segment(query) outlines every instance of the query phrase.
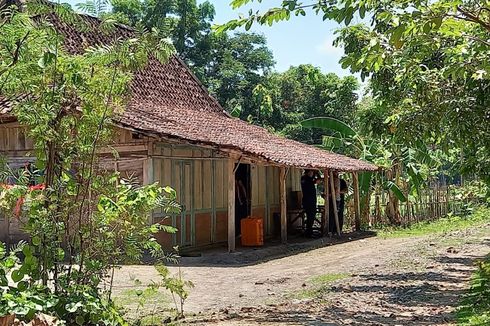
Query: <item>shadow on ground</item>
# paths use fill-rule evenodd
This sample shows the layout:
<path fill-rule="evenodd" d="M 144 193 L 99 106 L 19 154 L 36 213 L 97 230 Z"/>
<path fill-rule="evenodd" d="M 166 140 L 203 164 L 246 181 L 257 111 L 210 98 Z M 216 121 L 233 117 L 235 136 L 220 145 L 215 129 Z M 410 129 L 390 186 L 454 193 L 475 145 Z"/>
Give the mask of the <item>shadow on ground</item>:
<path fill-rule="evenodd" d="M 263 247 L 238 247 L 236 251 L 232 253 L 227 253 L 227 247 L 223 246 L 200 250 L 184 251 L 180 263 L 182 267 L 208 266 L 211 267 L 235 267 L 250 266 L 276 259 L 291 256 L 302 253 L 321 248 L 364 239 L 377 236 L 375 232 L 366 232 L 355 232 L 343 234 L 340 238 L 336 237 L 325 237 L 310 239 L 299 236 L 289 236 L 287 244 L 282 244 L 279 240 L 275 239 L 267 241 Z"/>
<path fill-rule="evenodd" d="M 291 303 L 271 309 L 258 309 L 255 315 L 250 314 L 248 319 L 258 323 L 282 323 L 298 325 L 381 325 L 385 326 L 406 325 L 445 325 L 454 321 L 453 312 L 458 305 L 465 290 L 464 284 L 475 261 L 484 258 L 477 256 L 453 257 L 444 255 L 436 258 L 432 261 L 434 270 L 415 272 L 380 272 L 357 275 L 332 287 L 322 297 L 306 302 L 297 304 Z"/>

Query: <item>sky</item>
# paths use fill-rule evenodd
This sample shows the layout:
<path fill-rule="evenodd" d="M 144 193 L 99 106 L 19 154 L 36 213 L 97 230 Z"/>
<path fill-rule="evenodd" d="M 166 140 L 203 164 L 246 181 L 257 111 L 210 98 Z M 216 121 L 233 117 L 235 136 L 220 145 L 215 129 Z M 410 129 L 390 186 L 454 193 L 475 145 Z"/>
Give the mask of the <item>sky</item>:
<path fill-rule="evenodd" d="M 302 64 L 311 64 L 320 68 L 324 73 L 333 72 L 340 76 L 350 75 L 349 71 L 341 68 L 339 61 L 343 53 L 343 49 L 335 47 L 331 44 L 335 38 L 334 31 L 341 26 L 335 22 L 322 20 L 321 16 L 317 16 L 310 10 L 305 18 L 301 16 L 297 17 L 293 15 L 289 21 L 280 22 L 270 26 L 265 26 L 255 25 L 249 30 L 266 36 L 269 47 L 273 52 L 276 63 L 275 69 L 281 72 L 286 70 L 291 66 Z M 261 3 L 255 2 L 234 11 L 229 4 L 231 0 L 208 0 L 214 5 L 216 10 L 215 23 L 220 24 L 236 18 L 241 14 L 246 14 L 251 7 L 254 11 L 262 10 L 281 4 L 281 0 L 265 0 Z M 86 0 L 66 0 L 72 5 L 81 2 Z M 196 0 L 201 3 L 206 0 Z"/>
<path fill-rule="evenodd" d="M 312 12 L 308 12 L 306 17 L 297 17 L 293 15 L 289 21 L 280 22 L 270 26 L 253 25 L 251 31 L 266 35 L 269 48 L 273 51 L 276 62 L 276 70 L 281 71 L 287 70 L 290 66 L 309 63 L 321 68 L 323 72 L 333 72 L 341 76 L 350 75 L 349 71 L 341 68 L 339 61 L 343 53 L 343 49 L 334 47 L 332 43 L 335 38 L 334 31 L 341 26 L 335 22 L 329 21 L 323 21 L 321 16 L 317 16 Z M 223 23 L 238 17 L 240 13 L 247 14 L 250 8 L 257 10 L 264 10 L 281 3 L 281 1 L 275 0 L 265 0 L 262 4 L 256 3 L 243 7 L 234 11 L 229 5 L 230 0 L 208 0 L 215 6 L 216 12 L 215 22 L 218 24 Z"/>

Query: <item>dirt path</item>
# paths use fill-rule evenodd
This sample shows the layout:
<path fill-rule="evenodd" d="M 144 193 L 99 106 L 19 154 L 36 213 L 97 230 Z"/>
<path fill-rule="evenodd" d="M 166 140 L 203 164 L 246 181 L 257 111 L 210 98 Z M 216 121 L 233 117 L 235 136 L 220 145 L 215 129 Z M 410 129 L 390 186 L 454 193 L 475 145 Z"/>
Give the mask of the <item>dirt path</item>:
<path fill-rule="evenodd" d="M 225 267 L 215 266 L 216 256 L 184 260 L 184 276 L 196 284 L 186 304 L 187 311 L 201 313 L 193 321 L 198 324 L 219 323 L 230 325 L 279 324 L 302 325 L 450 325 L 452 320 L 451 313 L 457 305 L 473 267 L 473 261 L 482 257 L 490 251 L 490 224 L 482 228 L 429 237 L 384 239 L 373 237 L 320 248 L 253 265 Z M 144 284 L 157 277 L 151 266 L 126 266 L 116 274 L 116 293 L 132 285 L 131 279 L 136 277 Z M 313 282 L 313 277 L 335 275 L 339 280 L 326 284 Z"/>

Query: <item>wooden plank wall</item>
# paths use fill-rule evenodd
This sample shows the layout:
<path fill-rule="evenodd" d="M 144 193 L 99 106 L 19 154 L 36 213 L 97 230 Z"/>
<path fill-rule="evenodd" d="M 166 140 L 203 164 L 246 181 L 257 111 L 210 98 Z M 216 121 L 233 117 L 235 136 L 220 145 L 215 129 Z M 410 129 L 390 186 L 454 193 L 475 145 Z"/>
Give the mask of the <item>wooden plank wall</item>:
<path fill-rule="evenodd" d="M 161 220 L 166 216 L 160 211 L 154 212 L 153 217 L 154 222 L 160 222 L 170 224 L 179 229 L 176 235 L 160 234 L 159 241 L 167 246 L 203 246 L 215 243 L 226 241 L 227 237 L 227 208 L 228 204 L 227 191 L 227 183 L 226 158 L 218 155 L 215 151 L 197 146 L 160 143 L 155 143 L 153 154 L 154 181 L 163 186 L 170 186 L 177 192 L 177 201 L 184 206 L 185 213 L 178 216 L 174 216 Z"/>
<path fill-rule="evenodd" d="M 261 217 L 264 219 L 264 234 L 268 235 L 272 235 L 278 232 L 279 223 L 279 219 L 274 220 L 274 215 L 280 213 L 279 179 L 279 167 L 259 165 L 256 164 L 251 166 L 251 181 L 252 203 L 252 216 Z"/>
<path fill-rule="evenodd" d="M 175 226 L 180 230 L 176 235 L 160 234 L 158 240 L 167 245 L 201 246 L 227 241 L 227 208 L 228 204 L 226 158 L 213 150 L 195 146 L 153 142 L 128 130 L 117 129 L 111 149 L 105 148 L 100 150 L 102 168 L 109 170 L 117 169 L 125 179 L 131 177 L 143 182 L 148 169 L 152 169 L 152 179 L 147 182 L 157 182 L 162 186 L 170 186 L 177 191 L 178 199 L 185 207 L 186 211 L 185 215 L 172 217 L 161 222 Z M 255 164 L 251 166 L 252 215 L 264 217 L 265 234 L 272 235 L 276 226 L 272 217 L 280 211 L 279 185 L 279 168 Z M 6 156 L 10 165 L 20 168 L 27 161 L 34 161 L 32 154 L 32 144 L 21 127 L 15 124 L 0 125 L 0 155 Z M 300 190 L 301 170 L 290 170 L 288 177 L 288 191 Z M 153 222 L 160 221 L 165 214 L 161 210 L 153 212 Z M 17 225 L 11 225 L 10 230 L 12 234 L 19 233 Z M 117 160 L 111 153 L 115 150 L 118 154 Z M 0 232 L 0 241 L 7 237 Z M 153 154 L 153 159 L 148 161 L 149 153 Z M 7 223 L 0 218 L 0 225 Z"/>
<path fill-rule="evenodd" d="M 22 168 L 27 163 L 32 163 L 35 159 L 31 153 L 33 146 L 32 142 L 26 135 L 24 129 L 18 123 L 9 123 L 4 125 L 0 124 L 0 157 L 4 158 L 12 169 Z M 16 243 L 22 239 L 26 239 L 26 235 L 22 232 L 20 226 L 22 222 L 15 218 L 8 219 L 0 213 L 0 241 L 10 244 Z"/>
<path fill-rule="evenodd" d="M 126 129 L 115 128 L 114 140 L 111 145 L 112 149 L 106 148 L 102 149 L 98 152 L 101 154 L 100 167 L 112 171 L 116 169 L 121 172 L 121 177 L 126 178 L 132 177 L 140 182 L 143 182 L 143 173 L 144 161 L 147 156 L 149 140 L 147 137 L 141 137 Z M 0 124 L 0 157 L 5 158 L 8 165 L 13 169 L 22 168 L 27 163 L 35 162 L 32 140 L 26 135 L 25 128 L 16 123 L 7 123 L 5 124 Z M 21 230 L 20 220 L 14 219 L 8 219 L 0 215 L 0 241 L 14 243 L 26 238 L 25 234 Z M 113 154 L 114 151 L 118 152 L 118 158 L 116 159 Z"/>

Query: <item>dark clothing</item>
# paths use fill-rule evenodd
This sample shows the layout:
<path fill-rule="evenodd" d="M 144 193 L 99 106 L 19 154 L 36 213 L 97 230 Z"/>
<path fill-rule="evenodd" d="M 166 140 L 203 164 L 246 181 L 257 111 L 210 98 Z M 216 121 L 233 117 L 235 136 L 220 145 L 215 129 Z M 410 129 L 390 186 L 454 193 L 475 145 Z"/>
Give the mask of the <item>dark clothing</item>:
<path fill-rule="evenodd" d="M 344 179 L 340 179 L 340 189 L 341 195 L 340 193 L 341 200 L 345 201 L 345 194 L 348 190 L 348 187 L 346 181 Z"/>
<path fill-rule="evenodd" d="M 301 179 L 301 184 L 303 196 L 302 201 L 303 208 L 306 214 L 306 231 L 305 231 L 307 235 L 311 235 L 316 213 L 317 205 L 317 196 L 315 184 L 316 179 L 307 175 L 303 175 Z"/>
<path fill-rule="evenodd" d="M 309 177 L 308 175 L 303 175 L 301 179 L 301 185 L 303 197 L 302 200 L 303 208 L 313 206 L 315 206 L 316 208 L 317 198 L 315 183 L 315 180 L 317 180 L 313 177 Z"/>
<path fill-rule="evenodd" d="M 305 234 L 308 235 L 312 235 L 313 231 L 313 225 L 315 220 L 316 212 L 316 207 L 305 207 L 304 210 L 305 210 L 306 218 L 306 227 Z"/>

